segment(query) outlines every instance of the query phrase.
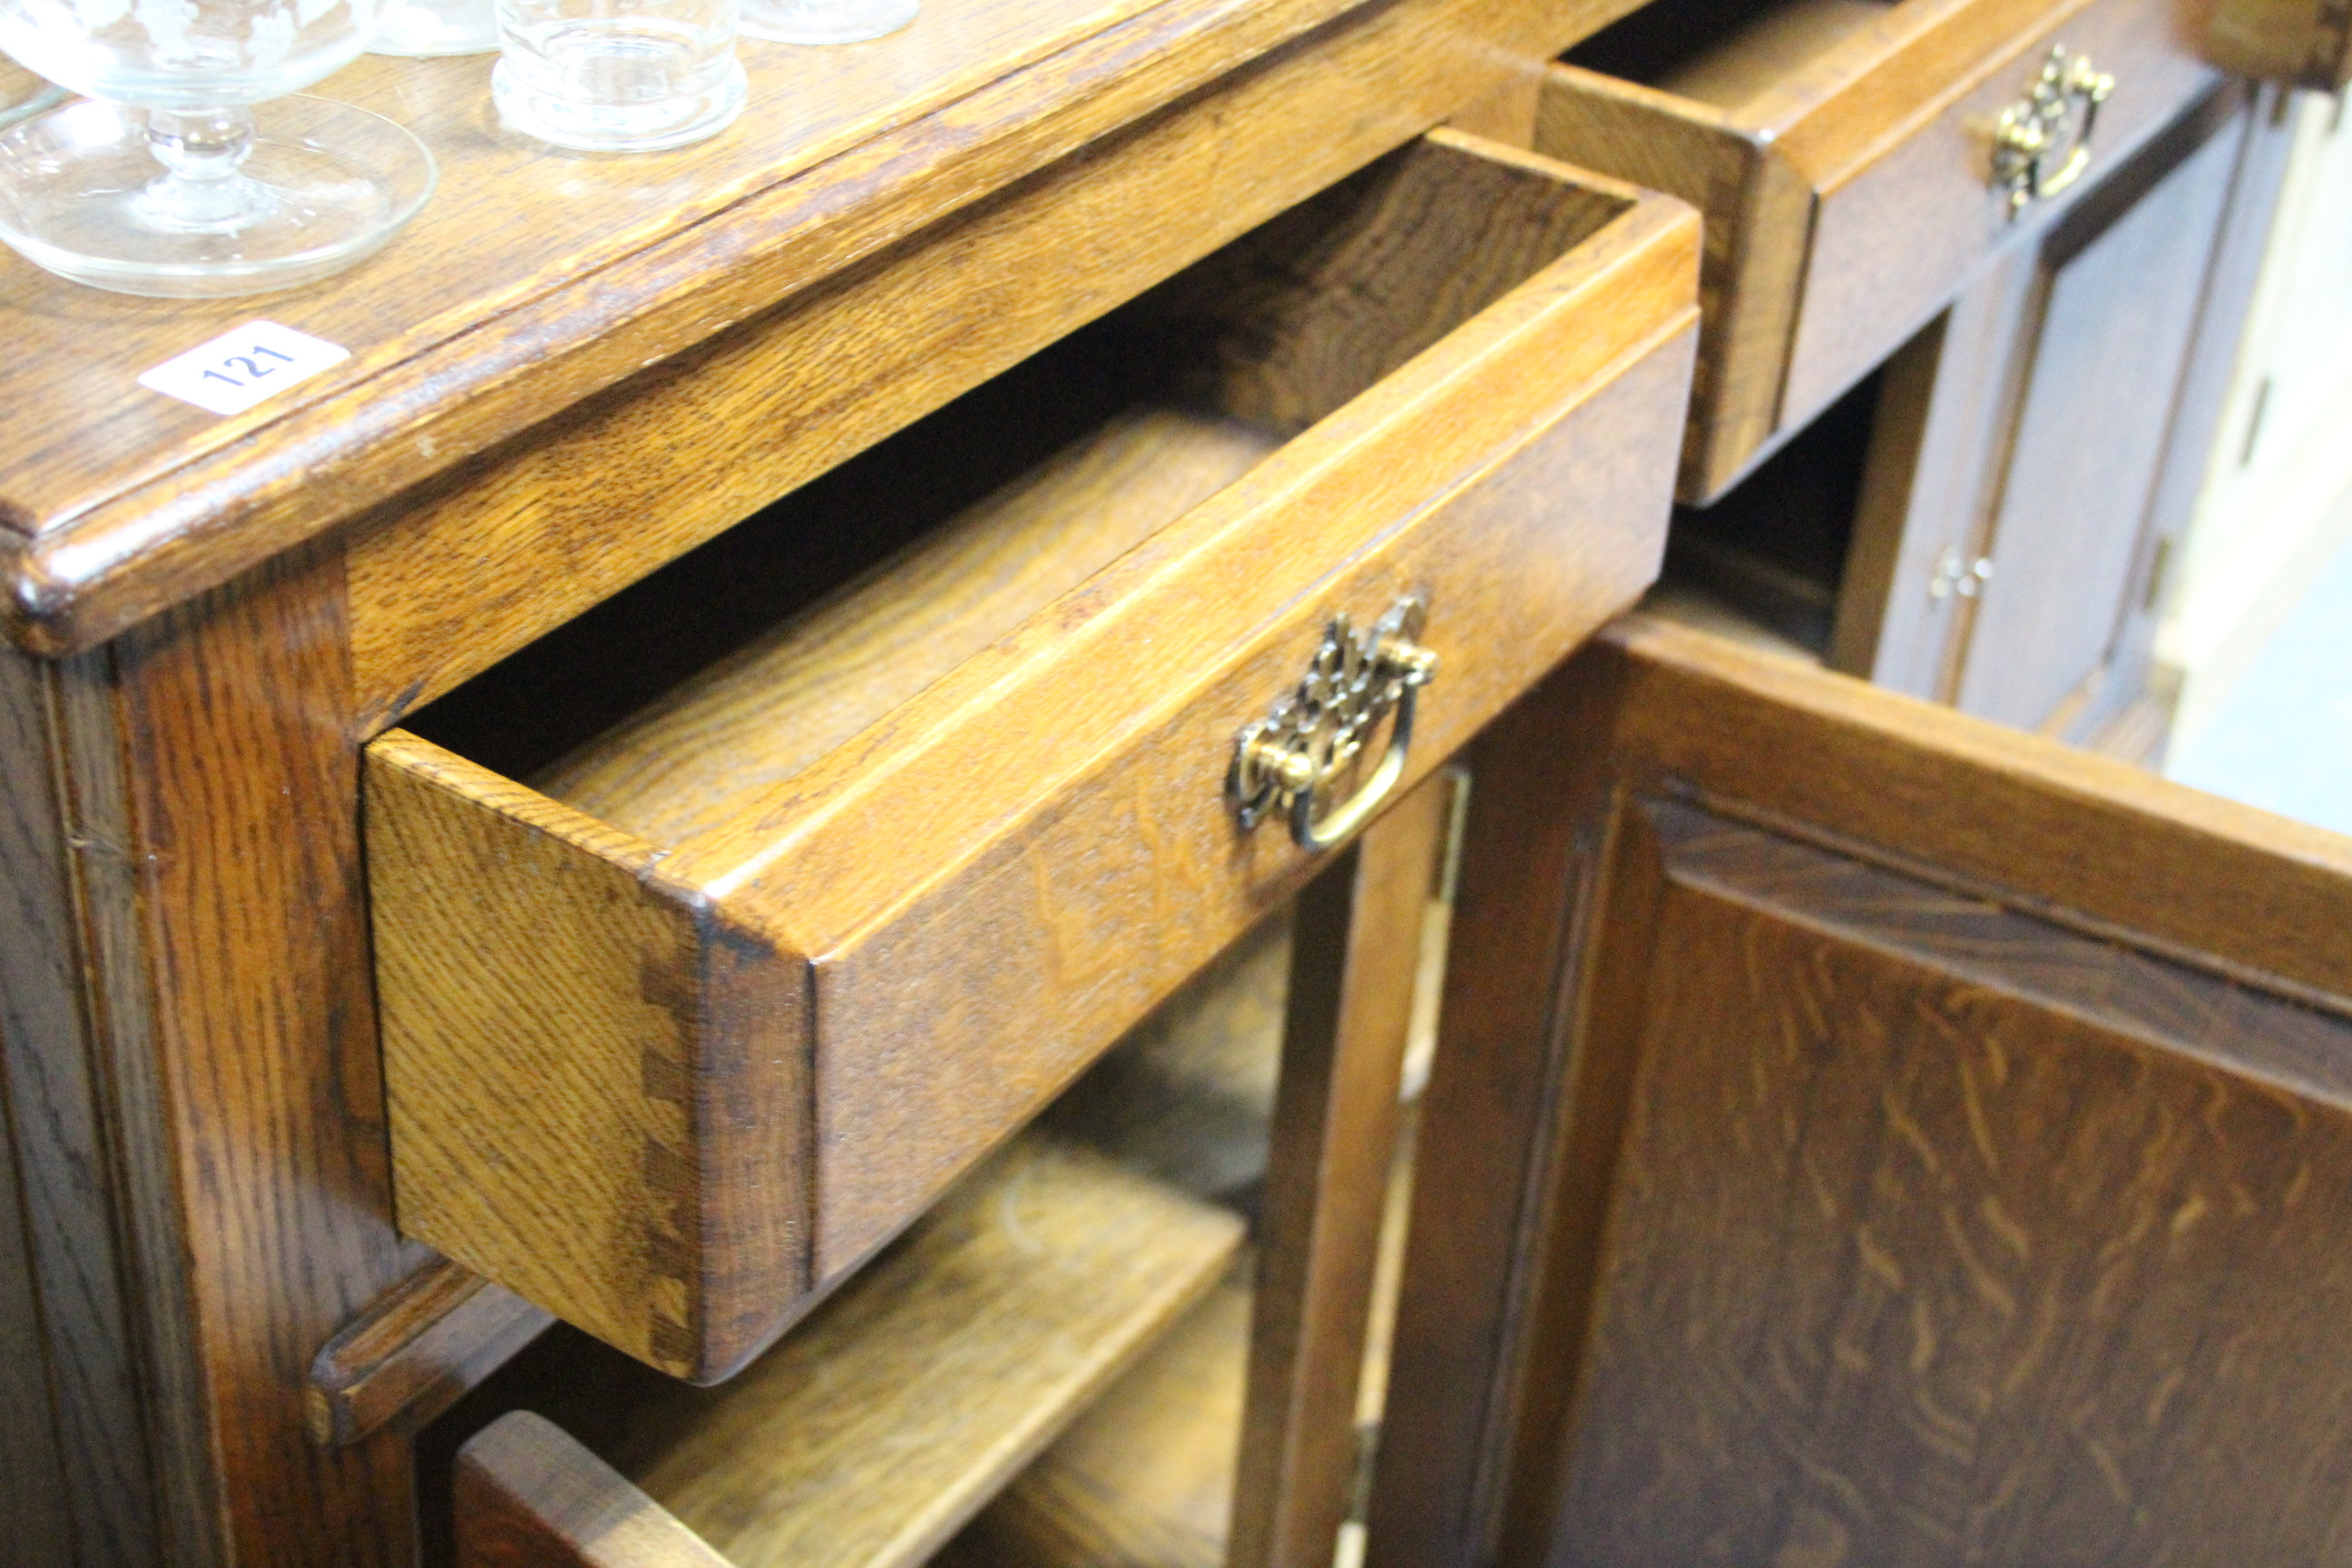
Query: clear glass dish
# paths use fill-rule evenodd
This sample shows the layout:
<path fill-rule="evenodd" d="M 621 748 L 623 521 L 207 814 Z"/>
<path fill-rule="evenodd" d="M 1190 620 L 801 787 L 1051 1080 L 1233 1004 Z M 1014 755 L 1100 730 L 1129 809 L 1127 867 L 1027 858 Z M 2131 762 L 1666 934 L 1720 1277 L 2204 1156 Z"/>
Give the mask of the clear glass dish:
<path fill-rule="evenodd" d="M 215 216 L 203 205 L 215 195 L 199 187 L 192 215 L 155 199 L 156 186 L 175 177 L 157 174 L 149 113 L 100 100 L 80 100 L 0 130 L 0 239 L 35 264 L 75 281 L 116 292 L 175 297 L 220 297 L 295 287 L 340 271 L 383 246 L 422 205 L 432 191 L 436 172 L 429 154 L 406 131 L 379 115 L 320 99 L 293 96 L 263 104 L 248 117 L 253 129 L 230 178 L 253 188 L 221 191 L 222 211 Z"/>
<path fill-rule="evenodd" d="M 433 188 L 433 160 L 419 142 L 388 120 L 345 105 L 285 97 L 352 61 L 370 42 L 380 0 L 0 0 L 0 48 L 25 67 L 93 100 L 50 109 L 0 131 L 0 238 L 35 263 L 79 282 L 123 292 L 181 296 L 254 293 L 310 281 L 371 254 L 412 216 Z"/>

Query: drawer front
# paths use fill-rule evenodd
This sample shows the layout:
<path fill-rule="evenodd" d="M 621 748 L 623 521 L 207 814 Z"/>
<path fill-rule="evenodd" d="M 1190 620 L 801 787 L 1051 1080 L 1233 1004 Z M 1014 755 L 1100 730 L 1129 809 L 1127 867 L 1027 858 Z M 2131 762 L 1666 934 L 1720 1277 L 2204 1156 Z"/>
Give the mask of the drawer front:
<path fill-rule="evenodd" d="M 1811 257 L 1778 423 L 1784 429 L 1801 426 L 1941 310 L 1969 272 L 1997 247 L 2045 219 L 2221 79 L 2198 58 L 2177 0 L 2094 0 L 2063 10 L 2018 37 L 2015 46 L 1931 102 L 1933 112 L 1913 125 L 1878 128 L 1816 116 L 1790 135 L 1783 152 L 1813 179 L 1821 194 Z M 2025 98 L 2053 45 L 2063 45 L 2115 79 L 2113 93 L 2102 106 L 2084 174 L 2059 201 L 2037 203 L 2013 222 L 2005 198 L 1992 184 L 1993 130 L 2003 110 Z M 1857 108 L 1916 109 L 1894 90 L 1856 91 Z"/>
<path fill-rule="evenodd" d="M 1219 397 L 1304 433 L 790 779 L 730 800 L 707 831 L 656 843 L 396 731 L 370 748 L 370 856 L 396 1178 L 404 1229 L 653 1365 L 704 1381 L 727 1375 L 1016 1127 L 1173 986 L 1289 895 L 1325 860 L 1273 819 L 1244 828 L 1224 790 L 1237 734 L 1298 683 L 1335 616 L 1364 626 L 1409 596 L 1423 601 L 1436 677 L 1417 691 L 1400 795 L 1650 582 L 1659 559 L 1695 339 L 1697 220 L 1676 202 L 1587 184 L 1546 161 L 1436 132 L 1391 193 L 1419 237 L 1360 233 L 1304 262 L 1242 289 L 1305 297 L 1313 331 L 1277 311 L 1255 324 Z M 1415 353 L 1374 341 L 1396 328 L 1381 278 L 1347 274 L 1350 256 L 1423 274 L 1404 294 L 1441 307 L 1496 255 L 1597 199 L 1616 216 L 1576 220 L 1587 237 Z M 1402 365 L 1320 418 L 1315 385 L 1365 360 Z M 1552 216 L 1512 205 L 1532 182 L 1572 195 Z"/>
<path fill-rule="evenodd" d="M 2074 195 L 2035 202 L 2014 218 L 1993 182 L 1995 130 L 2002 110 L 2024 97 L 2055 42 L 2086 56 L 2117 83 L 2102 108 L 2077 193 L 2218 79 L 2196 59 L 2176 0 L 1906 0 L 1813 52 L 1775 53 L 1769 29 L 1728 38 L 1704 57 L 1752 84 L 1733 107 L 1567 65 L 1552 68 L 1544 85 L 1536 144 L 1544 153 L 1685 197 L 1706 214 L 1706 321 L 1680 495 L 1689 504 L 1710 503 L 1928 321 L 1993 249 L 2036 228 Z"/>

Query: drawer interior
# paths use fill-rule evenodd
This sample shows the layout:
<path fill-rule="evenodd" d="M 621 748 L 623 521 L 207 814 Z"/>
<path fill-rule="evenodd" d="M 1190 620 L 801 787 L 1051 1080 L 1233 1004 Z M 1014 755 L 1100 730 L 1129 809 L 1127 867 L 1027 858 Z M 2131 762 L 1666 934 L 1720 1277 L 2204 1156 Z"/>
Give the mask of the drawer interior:
<path fill-rule="evenodd" d="M 853 461 L 413 717 L 410 731 L 593 817 L 667 847 L 681 847 L 732 821 L 748 796 L 775 788 L 1163 528 L 1598 230 L 1629 205 L 1626 198 L 1432 139 L 1390 156 Z"/>
<path fill-rule="evenodd" d="M 1775 94 L 1820 72 L 1849 42 L 1899 7 L 1902 0 L 1782 0 L 1759 5 L 1752 0 L 1655 0 L 1587 38 L 1562 57 L 1564 63 L 1703 104 L 1739 120 L 1753 116 Z"/>
<path fill-rule="evenodd" d="M 1874 373 L 1711 506 L 1675 508 L 1664 571 L 1643 607 L 1762 649 L 1820 664 L 1830 659 L 1848 565 L 1860 521 L 1868 510 L 1867 479 L 1884 376 Z"/>

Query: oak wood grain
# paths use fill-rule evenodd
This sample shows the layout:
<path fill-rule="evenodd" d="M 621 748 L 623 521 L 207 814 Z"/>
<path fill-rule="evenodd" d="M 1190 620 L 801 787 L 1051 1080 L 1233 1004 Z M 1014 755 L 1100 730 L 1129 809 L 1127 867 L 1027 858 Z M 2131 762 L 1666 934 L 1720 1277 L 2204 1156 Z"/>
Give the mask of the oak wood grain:
<path fill-rule="evenodd" d="M 1533 857 L 1472 826 L 1459 919 L 1534 921 L 1532 994 L 1506 1010 L 1466 990 L 1425 1113 L 1423 1180 L 1479 1177 L 1478 1137 L 1532 1116 L 1517 1086 L 1554 1064 L 1553 1123 L 1489 1171 L 1469 1212 L 1524 1215 L 1503 1266 L 1450 1273 L 1463 1243 L 1416 1228 L 1391 1418 L 1465 1432 L 1467 1457 L 1418 1495 L 1402 1474 L 1401 1518 L 1440 1510 L 1473 1553 L 1612 1563 L 1769 1561 L 1954 1563 L 2056 1553 L 2242 1560 L 2326 1555 L 2343 1536 L 2341 1491 L 2305 1434 L 2332 1426 L 2352 1388 L 2311 1372 L 2309 1325 L 2333 1316 L 2343 1206 L 2320 1196 L 2352 1151 L 2341 1054 L 2352 1011 L 2341 956 L 2307 963 L 2304 921 L 2337 928 L 2352 889 L 2346 842 L 1931 707 L 1636 616 L 1565 668 L 1497 731 L 1505 787 L 1550 806 Z M 1476 1373 L 1477 1405 L 1440 1404 L 1436 1375 Z M 1535 860 L 1516 885 L 1479 870 L 1481 853 Z M 2251 1490 L 2228 1479 L 2253 1453 L 2267 1482 Z"/>
<path fill-rule="evenodd" d="M 654 1363 L 707 1380 L 735 1367 L 801 1310 L 800 1294 L 866 1256 L 1163 994 L 1303 881 L 1310 858 L 1270 832 L 1238 837 L 1219 789 L 1231 735 L 1291 683 L 1333 611 L 1369 616 L 1419 588 L 1478 647 L 1424 697 L 1408 784 L 1654 573 L 1664 495 L 1655 452 L 1673 440 L 1687 358 L 1694 224 L 1683 209 L 1590 186 L 1547 162 L 1444 132 L 1343 188 L 1210 267 L 1237 268 L 1219 319 L 1181 279 L 1137 317 L 1192 351 L 1139 362 L 1204 372 L 1166 382 L 1295 422 L 1333 414 L 939 678 L 927 665 L 878 662 L 880 719 L 784 779 L 801 679 L 764 704 L 742 774 L 715 748 L 709 784 L 678 793 L 693 830 L 646 839 L 396 731 L 371 752 L 379 967 L 404 1226 L 457 1259 Z M 562 889 L 560 916 L 535 915 L 533 878 L 499 873 L 501 863 L 545 868 Z M 1154 910 L 1159 939 L 1142 958 L 1122 934 L 1139 908 Z M 667 729 L 649 778 L 697 755 Z M 723 678 L 709 689 L 726 723 L 737 710 Z M 618 763 L 608 810 L 641 764 Z M 959 961 L 980 944 L 996 955 L 983 972 Z M 539 941 L 543 918 L 578 928 Z M 566 771 L 603 777 L 584 752 Z"/>
<path fill-rule="evenodd" d="M 719 139 L 650 161 L 566 158 L 494 127 L 483 90 L 488 60 L 363 61 L 336 78 L 331 92 L 417 125 L 443 163 L 439 194 L 414 229 L 368 266 L 285 302 L 290 322 L 352 349 L 352 358 L 282 402 L 219 420 L 135 387 L 135 373 L 249 315 L 237 306 L 164 306 L 74 290 L 11 258 L 9 330 L 40 368 L 0 441 L 9 471 L 10 621 L 17 635 L 48 649 L 88 643 L 342 521 L 874 255 L 922 227 L 1259 61 L 1325 89 L 1294 183 L 1234 209 L 1234 230 L 1413 134 L 1500 79 L 1510 55 L 1554 49 L 1609 13 L 1468 1 L 1351 11 L 1339 0 L 1051 1 L 1011 6 L 947 0 L 903 34 L 845 53 L 748 44 L 754 110 Z M 1372 61 L 1414 61 L 1423 92 L 1402 94 L 1383 125 L 1359 118 L 1381 101 Z M 22 410 L 63 405 L 89 411 L 71 443 Z M 1281 52 L 1335 21 L 1333 57 Z M 1034 348 L 1084 317 L 1050 313 L 1025 340 Z"/>
<path fill-rule="evenodd" d="M 2217 1560 L 2324 1558 L 2346 1537 L 2338 1458 L 2320 1456 L 2352 1397 L 2322 1345 L 2352 1281 L 2338 1261 L 2352 1169 L 2352 1108 L 2340 1070 L 2347 1021 L 1686 807 L 1651 812 L 1671 890 L 1656 913 L 1639 1081 L 1616 1175 L 1597 1321 L 1583 1351 L 1555 1551 L 1593 1563 L 1738 1562 L 1809 1551 L 1830 1561 L 1930 1563 L 2035 1555 L 2177 1554 Z M 2263 1484 L 2230 1483 L 2250 1463 Z"/>
<path fill-rule="evenodd" d="M 552 1321 L 549 1314 L 448 1261 L 436 1257 L 321 1346 L 312 1364 L 309 1405 L 312 1434 L 320 1443 L 340 1447 L 386 1430 L 405 1434 L 417 1430 L 539 1334 Z"/>

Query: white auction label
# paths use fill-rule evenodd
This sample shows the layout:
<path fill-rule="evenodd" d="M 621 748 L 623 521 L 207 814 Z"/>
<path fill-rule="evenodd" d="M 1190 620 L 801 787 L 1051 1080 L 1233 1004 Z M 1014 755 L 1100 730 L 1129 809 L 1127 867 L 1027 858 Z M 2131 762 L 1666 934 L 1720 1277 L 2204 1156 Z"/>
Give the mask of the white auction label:
<path fill-rule="evenodd" d="M 139 384 L 222 416 L 236 415 L 349 357 L 349 350 L 271 321 L 257 319 L 141 374 Z"/>

